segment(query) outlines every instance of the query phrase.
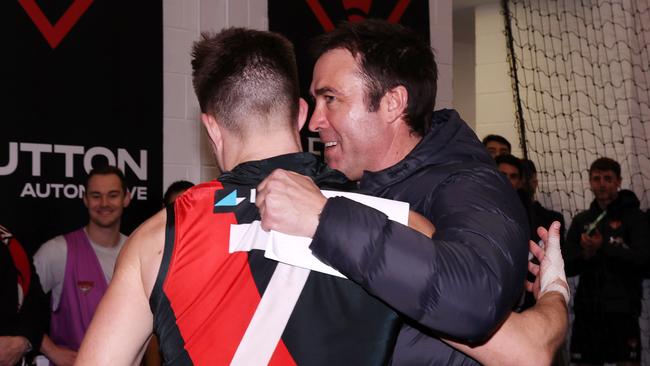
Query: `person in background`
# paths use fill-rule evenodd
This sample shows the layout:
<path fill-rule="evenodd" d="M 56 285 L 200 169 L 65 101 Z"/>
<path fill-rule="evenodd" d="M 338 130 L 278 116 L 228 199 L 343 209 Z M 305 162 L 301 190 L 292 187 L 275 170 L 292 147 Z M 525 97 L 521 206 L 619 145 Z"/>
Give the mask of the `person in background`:
<path fill-rule="evenodd" d="M 507 154 L 511 154 L 511 143 L 507 139 L 502 136 L 493 134 L 488 134 L 490 135 L 485 136 L 482 142 L 485 147 L 493 159 L 500 155 Z"/>
<path fill-rule="evenodd" d="M 557 221 L 561 223 L 560 234 L 561 245 L 564 246 L 566 230 L 564 223 L 564 216 L 559 212 L 543 207 L 541 203 L 536 199 L 536 194 L 538 186 L 538 181 L 537 170 L 534 162 L 528 159 L 521 159 L 522 173 L 522 188 L 524 192 L 524 198 L 528 203 L 523 205 L 528 208 L 529 219 L 531 230 L 531 240 L 538 243 L 540 239 L 536 231 L 531 228 L 541 227 L 549 227 L 553 221 Z"/>
<path fill-rule="evenodd" d="M 110 282 L 117 257 L 127 237 L 120 233 L 121 220 L 123 211 L 130 203 L 130 198 L 123 172 L 116 167 L 106 165 L 91 170 L 86 181 L 83 202 L 88 209 L 89 221 L 85 226 L 72 232 L 58 236 L 44 243 L 34 256 L 34 263 L 44 291 L 51 292 L 51 320 L 49 335 L 44 336 L 40 351 L 58 366 L 73 364 L 78 349 L 95 311 Z"/>
<path fill-rule="evenodd" d="M 42 340 L 43 335 L 46 331 L 49 310 L 46 297 L 43 292 L 37 275 L 30 259 L 17 239 L 4 227 L 0 225 L 0 366 L 12 366 L 34 356 Z"/>
<path fill-rule="evenodd" d="M 174 202 L 177 197 L 188 189 L 194 186 L 194 183 L 184 180 L 178 180 L 169 185 L 169 186 L 165 192 L 163 198 L 163 207 L 167 206 Z"/>
<path fill-rule="evenodd" d="M 589 169 L 589 182 L 594 198 L 589 208 L 574 217 L 568 232 L 563 254 L 566 261 L 567 275 L 581 275 L 574 301 L 574 320 L 570 349 L 571 361 L 579 365 L 590 365 L 608 363 L 619 363 L 627 365 L 640 365 L 641 343 L 639 323 L 642 292 L 642 274 L 647 267 L 650 254 L 650 232 L 647 221 L 639 207 L 639 201 L 632 191 L 620 189 L 622 180 L 620 164 L 612 159 L 604 157 L 594 160 Z"/>
<path fill-rule="evenodd" d="M 506 176 L 515 190 L 519 190 L 523 187 L 523 183 L 522 164 L 520 159 L 512 155 L 508 154 L 502 154 L 495 157 L 495 162 L 497 165 L 498 170 Z"/>

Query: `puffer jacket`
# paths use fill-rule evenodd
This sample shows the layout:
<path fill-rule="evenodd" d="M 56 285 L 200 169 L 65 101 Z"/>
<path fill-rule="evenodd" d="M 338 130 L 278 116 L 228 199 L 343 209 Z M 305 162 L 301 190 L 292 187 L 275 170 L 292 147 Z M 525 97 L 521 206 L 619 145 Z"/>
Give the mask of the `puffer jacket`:
<path fill-rule="evenodd" d="M 500 172 L 474 133 L 453 109 L 434 112 L 431 129 L 405 159 L 390 168 L 377 172 L 365 172 L 360 182 L 361 193 L 408 202 L 411 209 L 427 217 L 436 227 L 433 240 L 407 227 L 391 221 L 382 213 L 344 198 L 330 198 L 320 215 L 320 222 L 311 245 L 313 253 L 410 319 L 411 326 L 403 326 L 394 355 L 393 365 L 468 365 L 477 363 L 438 340 L 434 334 L 470 343 L 485 341 L 502 322 L 522 293 L 527 268 L 528 238 L 529 230 L 525 211 L 512 186 Z"/>
<path fill-rule="evenodd" d="M 605 215 L 596 226 L 603 239 L 602 245 L 591 258 L 583 258 L 580 242 L 581 235 L 591 223 L 595 221 L 603 211 L 595 200 L 591 204 L 589 209 L 576 215 L 572 222 L 563 251 L 568 276 L 581 275 L 574 301 L 574 310 L 576 314 L 586 311 L 593 313 L 605 313 L 614 312 L 638 315 L 641 309 L 642 288 L 641 284 L 643 271 L 647 266 L 650 255 L 650 230 L 643 212 L 639 209 L 640 203 L 635 194 L 628 190 L 620 190 L 616 199 L 607 206 Z"/>

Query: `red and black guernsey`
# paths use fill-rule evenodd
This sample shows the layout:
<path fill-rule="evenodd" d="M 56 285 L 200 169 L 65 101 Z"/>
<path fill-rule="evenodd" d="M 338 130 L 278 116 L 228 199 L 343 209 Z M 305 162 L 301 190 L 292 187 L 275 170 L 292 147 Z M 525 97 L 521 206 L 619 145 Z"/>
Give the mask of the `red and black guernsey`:
<path fill-rule="evenodd" d="M 259 219 L 258 211 L 246 194 L 274 169 L 282 168 L 310 176 L 321 187 L 331 189 L 348 189 L 350 185 L 342 174 L 328 169 L 310 154 L 296 153 L 265 160 L 245 163 L 222 175 L 218 180 L 193 187 L 178 199 L 173 207 L 168 207 L 165 246 L 162 264 L 149 302 L 154 316 L 154 330 L 158 336 L 165 365 L 229 365 L 276 268 L 277 262 L 265 258 L 263 250 L 229 253 L 229 232 L 231 224 L 249 223 Z M 311 271 L 268 365 L 382 365 L 389 364 L 401 322 L 395 312 L 351 281 Z M 215 206 L 216 201 L 236 191 L 241 202 L 228 206 Z"/>

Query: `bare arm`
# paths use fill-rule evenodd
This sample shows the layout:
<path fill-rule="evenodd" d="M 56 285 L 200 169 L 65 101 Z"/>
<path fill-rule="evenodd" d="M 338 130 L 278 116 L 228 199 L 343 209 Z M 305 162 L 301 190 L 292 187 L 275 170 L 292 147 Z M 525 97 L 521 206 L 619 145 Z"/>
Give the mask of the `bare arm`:
<path fill-rule="evenodd" d="M 556 351 L 563 342 L 568 324 L 567 308 L 562 295 L 557 292 L 550 292 L 540 297 L 535 306 L 521 313 L 511 313 L 505 322 L 487 342 L 481 345 L 473 347 L 451 341 L 444 341 L 485 365 L 550 365 Z"/>
<path fill-rule="evenodd" d="M 541 275 L 539 266 L 530 265 L 531 270 L 537 277 L 535 283 L 527 283 L 528 290 L 533 292 L 538 300 L 535 306 L 521 313 L 511 313 L 503 324 L 486 343 L 476 346 L 470 346 L 449 340 L 443 340 L 460 351 L 470 356 L 485 365 L 547 365 L 551 364 L 554 354 L 561 345 L 565 337 L 568 326 L 568 310 L 564 296 L 560 293 L 552 290 L 546 293 L 540 294 L 541 277 L 545 275 L 554 276 L 548 269 L 548 265 L 543 267 Z M 409 214 L 409 226 L 430 237 L 434 235 L 435 229 L 427 219 L 411 210 Z M 559 227 L 552 227 L 548 230 L 537 230 L 540 236 L 547 245 L 554 245 L 559 252 Z M 531 241 L 531 251 L 543 264 L 546 252 Z M 568 289 L 565 279 L 546 278 L 551 281 L 557 281 Z M 554 238 L 554 242 L 549 242 L 549 235 Z"/>
<path fill-rule="evenodd" d="M 16 365 L 27 351 L 28 345 L 28 341 L 26 337 L 20 336 L 0 336 L 0 366 L 9 366 Z"/>
<path fill-rule="evenodd" d="M 40 350 L 47 358 L 55 364 L 59 366 L 65 366 L 74 364 L 75 359 L 77 355 L 77 352 L 62 346 L 61 347 L 56 345 L 47 334 L 45 334 L 42 341 L 41 345 Z"/>
<path fill-rule="evenodd" d="M 114 275 L 106 294 L 101 301 L 82 344 L 75 365 L 137 365 L 144 351 L 144 347 L 152 332 L 153 319 L 148 300 L 160 263 L 164 244 L 165 212 L 161 211 L 138 228 L 125 245 L 121 252 L 117 262 Z"/>
<path fill-rule="evenodd" d="M 418 231 L 424 235 L 430 238 L 435 234 L 435 228 L 433 224 L 427 219 L 423 216 L 413 211 L 409 211 L 408 222 L 408 226 Z"/>
<path fill-rule="evenodd" d="M 538 276 L 534 284 L 528 284 L 528 288 L 538 297 L 537 302 L 533 307 L 521 313 L 511 313 L 504 323 L 486 343 L 473 347 L 451 341 L 445 340 L 449 344 L 486 365 L 550 365 L 554 355 L 564 340 L 568 326 L 568 315 L 567 300 L 561 292 L 564 287 L 568 293 L 568 286 L 564 277 L 557 275 L 558 271 L 563 272 L 563 263 L 558 263 L 558 257 L 552 258 L 551 250 L 559 254 L 559 225 L 554 225 L 548 230 L 537 230 L 545 244 L 550 256 L 545 256 L 546 252 L 533 243 L 530 249 L 542 264 L 541 268 L 531 264 L 531 271 Z"/>

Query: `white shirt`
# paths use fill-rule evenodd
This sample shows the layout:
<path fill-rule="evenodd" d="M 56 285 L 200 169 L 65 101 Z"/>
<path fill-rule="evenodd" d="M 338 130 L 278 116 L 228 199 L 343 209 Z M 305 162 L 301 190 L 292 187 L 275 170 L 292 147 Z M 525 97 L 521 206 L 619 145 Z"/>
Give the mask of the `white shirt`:
<path fill-rule="evenodd" d="M 67 259 L 67 245 L 64 237 L 61 235 L 53 238 L 43 244 L 34 256 L 34 264 L 44 292 L 52 291 L 52 310 L 54 311 L 58 308 L 62 291 Z M 120 233 L 120 239 L 118 245 L 111 247 L 105 247 L 95 243 L 88 237 L 89 241 L 99 261 L 102 270 L 105 276 L 107 283 L 111 280 L 116 260 L 119 253 L 124 243 L 128 237 Z"/>

